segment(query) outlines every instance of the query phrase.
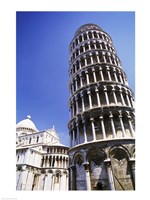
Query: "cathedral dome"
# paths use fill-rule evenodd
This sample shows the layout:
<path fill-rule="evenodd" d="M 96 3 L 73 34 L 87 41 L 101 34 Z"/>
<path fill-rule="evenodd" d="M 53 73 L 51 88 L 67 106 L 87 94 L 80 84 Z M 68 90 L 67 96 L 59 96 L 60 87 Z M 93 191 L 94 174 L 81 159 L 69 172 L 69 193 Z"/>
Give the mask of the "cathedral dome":
<path fill-rule="evenodd" d="M 38 130 L 35 125 L 31 119 L 31 116 L 28 115 L 27 118 L 17 123 L 16 128 L 17 131 L 25 133 L 33 133 L 38 131 Z"/>

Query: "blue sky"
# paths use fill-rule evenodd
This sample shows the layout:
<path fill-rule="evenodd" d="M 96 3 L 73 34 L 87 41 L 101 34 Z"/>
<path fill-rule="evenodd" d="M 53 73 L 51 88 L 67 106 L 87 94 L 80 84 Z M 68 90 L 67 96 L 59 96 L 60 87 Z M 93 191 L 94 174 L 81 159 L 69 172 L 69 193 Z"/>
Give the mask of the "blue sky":
<path fill-rule="evenodd" d="M 62 143 L 69 146 L 69 136 L 67 124 L 69 120 L 68 101 L 69 97 L 68 86 L 69 78 L 68 74 L 69 62 L 69 45 L 73 37 L 76 30 L 82 25 L 88 23 L 94 23 L 98 25 L 111 36 L 118 55 L 122 62 L 122 66 L 127 75 L 129 85 L 135 94 L 135 12 L 17 12 L 16 17 L 16 64 L 17 62 L 16 71 L 16 122 L 25 119 L 28 114 L 30 114 L 34 122 L 39 130 L 44 130 L 50 128 L 54 125 L 56 130 L 58 133 Z"/>

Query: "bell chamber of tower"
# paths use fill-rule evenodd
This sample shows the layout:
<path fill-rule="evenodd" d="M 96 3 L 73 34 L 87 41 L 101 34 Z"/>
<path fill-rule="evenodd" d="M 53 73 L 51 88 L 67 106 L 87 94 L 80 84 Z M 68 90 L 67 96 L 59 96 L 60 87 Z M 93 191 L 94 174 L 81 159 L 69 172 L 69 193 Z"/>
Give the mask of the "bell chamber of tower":
<path fill-rule="evenodd" d="M 70 139 L 69 160 L 70 158 L 70 179 L 69 190 L 135 190 L 135 121 L 134 96 L 132 91 L 128 84 L 127 77 L 122 67 L 122 64 L 118 56 L 110 36 L 97 25 L 93 24 L 85 24 L 77 30 L 70 44 L 69 51 L 70 55 L 69 62 L 69 75 L 70 79 L 69 84 L 69 90 L 70 94 L 69 103 L 70 118 L 68 124 Z"/>

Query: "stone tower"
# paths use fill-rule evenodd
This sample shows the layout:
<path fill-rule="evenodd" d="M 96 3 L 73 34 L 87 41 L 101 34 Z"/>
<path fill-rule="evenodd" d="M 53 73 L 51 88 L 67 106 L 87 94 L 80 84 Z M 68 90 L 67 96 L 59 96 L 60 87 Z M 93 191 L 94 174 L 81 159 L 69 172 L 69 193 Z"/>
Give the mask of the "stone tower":
<path fill-rule="evenodd" d="M 85 24 L 77 30 L 70 44 L 69 76 L 70 78 L 69 86 L 70 96 L 69 102 L 70 118 L 68 125 L 69 129 L 70 141 L 69 157 L 70 161 L 70 190 L 135 190 L 135 147 L 134 128 L 135 130 L 134 99 L 133 94 L 128 84 L 126 75 L 122 68 L 122 64 L 117 54 L 110 36 L 98 26 L 94 24 Z"/>

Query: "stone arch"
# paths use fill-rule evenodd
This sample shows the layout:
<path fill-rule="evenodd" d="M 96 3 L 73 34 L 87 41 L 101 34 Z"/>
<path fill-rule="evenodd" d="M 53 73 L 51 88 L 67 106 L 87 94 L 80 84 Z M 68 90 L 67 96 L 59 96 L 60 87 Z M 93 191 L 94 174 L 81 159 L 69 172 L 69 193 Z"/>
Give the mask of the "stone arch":
<path fill-rule="evenodd" d="M 115 92 L 117 100 L 119 106 L 122 106 L 123 104 L 121 97 L 120 91 L 121 87 L 117 85 L 115 87 L 114 85 L 115 91 Z"/>
<path fill-rule="evenodd" d="M 80 59 L 81 63 L 81 67 L 82 69 L 85 65 L 84 57 L 82 55 Z"/>
<path fill-rule="evenodd" d="M 99 92 L 100 102 L 102 106 L 105 106 L 106 104 L 106 100 L 104 92 L 104 87 L 101 83 L 99 86 Z"/>
<path fill-rule="evenodd" d="M 76 62 L 77 72 L 79 69 L 79 60 L 77 60 Z"/>
<path fill-rule="evenodd" d="M 133 190 L 134 188 L 132 177 L 131 166 L 130 168 L 129 159 L 130 155 L 128 149 L 122 146 L 114 146 L 114 147 L 110 149 L 110 156 L 112 169 L 112 173 L 113 173 L 115 189 L 118 190 Z"/>
<path fill-rule="evenodd" d="M 106 191 L 108 189 L 108 185 L 107 174 L 105 166 L 104 161 L 106 157 L 106 155 L 104 151 L 99 147 L 93 147 L 88 151 L 87 156 L 87 161 L 89 164 L 89 169 L 91 185 L 91 190 L 99 190 L 97 186 L 100 182 L 102 186 Z"/>
<path fill-rule="evenodd" d="M 109 111 L 105 111 L 103 115 L 103 119 L 105 128 L 106 138 L 110 139 L 113 138 L 112 131 L 111 123 L 110 118 L 110 112 Z"/>
<path fill-rule="evenodd" d="M 98 32 L 94 31 L 93 30 L 94 38 L 98 38 L 97 33 Z"/>
<path fill-rule="evenodd" d="M 74 155 L 74 159 L 75 173 L 75 177 L 74 177 L 76 184 L 76 189 L 79 190 L 86 190 L 86 177 L 84 165 L 84 158 L 82 154 L 78 152 Z"/>
<path fill-rule="evenodd" d="M 72 164 L 75 165 L 75 163 L 79 161 L 80 159 L 83 160 L 82 163 L 83 161 L 84 163 L 84 158 L 81 152 L 76 152 L 73 156 L 72 160 Z"/>
<path fill-rule="evenodd" d="M 83 33 L 84 41 L 87 40 L 87 34 L 85 32 L 84 35 Z"/>
<path fill-rule="evenodd" d="M 114 106 L 115 105 L 115 101 L 112 89 L 113 89 L 113 85 L 110 85 L 110 84 L 106 86 L 107 90 L 108 97 L 110 106 Z"/>
<path fill-rule="evenodd" d="M 112 112 L 113 116 L 114 124 L 116 132 L 116 137 L 118 138 L 122 138 L 123 137 L 122 134 L 123 134 L 122 131 L 122 127 L 121 126 L 119 117 L 120 113 L 118 110 L 113 110 Z"/>
<path fill-rule="evenodd" d="M 93 147 L 89 148 L 89 149 L 86 155 L 86 161 L 89 162 L 89 158 L 94 154 L 96 154 L 100 156 L 101 158 L 105 159 L 106 158 L 106 154 L 105 154 L 104 150 L 99 147 Z"/>
<path fill-rule="evenodd" d="M 92 55 L 93 59 L 93 63 L 96 64 L 98 62 L 96 52 L 93 52 Z"/>
<path fill-rule="evenodd" d="M 75 41 L 76 45 L 78 45 L 78 38 L 76 38 Z"/>
<path fill-rule="evenodd" d="M 85 43 L 85 51 L 88 51 L 89 49 L 88 43 Z"/>
<path fill-rule="evenodd" d="M 124 87 L 120 88 L 122 89 L 122 93 L 124 100 L 126 106 L 128 106 L 127 95 L 126 97 L 127 89 Z"/>
<path fill-rule="evenodd" d="M 63 170 L 63 172 L 61 173 L 68 175 L 68 171 L 67 170 Z"/>
<path fill-rule="evenodd" d="M 90 44 L 91 49 L 94 50 L 95 49 L 93 41 L 91 41 Z"/>
<path fill-rule="evenodd" d="M 79 42 L 82 42 L 82 36 L 80 34 L 79 38 Z"/>
<path fill-rule="evenodd" d="M 49 172 L 47 173 L 53 174 L 55 172 L 51 169 L 47 171 Z"/>
<path fill-rule="evenodd" d="M 92 39 L 92 33 L 89 31 L 88 33 L 89 39 Z"/>
<path fill-rule="evenodd" d="M 125 147 L 121 145 L 116 145 L 118 146 L 115 145 L 113 146 L 109 149 L 109 157 L 111 157 L 111 156 L 116 150 L 120 150 L 125 153 L 127 158 L 129 159 L 131 155 L 130 156 L 129 150 Z"/>
<path fill-rule="evenodd" d="M 99 49 L 100 49 L 100 44 L 97 40 L 96 42 L 96 48 Z"/>
<path fill-rule="evenodd" d="M 56 170 L 54 176 L 54 190 L 59 190 L 60 185 L 60 181 L 62 174 L 60 170 Z"/>
<path fill-rule="evenodd" d="M 77 47 L 76 52 L 76 57 L 80 55 L 79 53 L 79 49 Z"/>
<path fill-rule="evenodd" d="M 61 175 L 61 169 L 60 171 L 59 169 L 55 171 L 55 176 L 57 174 Z"/>

